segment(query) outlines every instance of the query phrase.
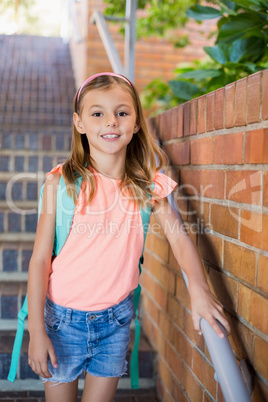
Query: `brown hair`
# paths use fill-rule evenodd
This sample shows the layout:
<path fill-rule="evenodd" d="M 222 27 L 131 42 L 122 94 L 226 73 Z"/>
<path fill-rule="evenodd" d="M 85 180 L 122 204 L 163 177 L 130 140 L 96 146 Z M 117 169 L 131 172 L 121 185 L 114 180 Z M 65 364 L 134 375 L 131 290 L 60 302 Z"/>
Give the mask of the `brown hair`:
<path fill-rule="evenodd" d="M 127 146 L 125 166 L 125 175 L 120 184 L 121 191 L 130 196 L 140 205 L 144 207 L 148 201 L 148 194 L 155 197 L 156 195 L 151 187 L 156 171 L 161 169 L 165 161 L 165 155 L 148 132 L 138 93 L 133 84 L 130 85 L 122 79 L 114 76 L 103 75 L 95 78 L 84 86 L 77 102 L 78 90 L 74 99 L 74 111 L 78 114 L 82 112 L 83 106 L 83 100 L 86 94 L 92 90 L 107 90 L 114 85 L 120 85 L 123 89 L 128 91 L 132 97 L 136 115 L 136 123 L 140 127 L 138 131 Z M 92 201 L 96 188 L 96 184 L 92 169 L 96 170 L 94 166 L 94 162 L 90 155 L 90 147 L 86 135 L 79 133 L 73 123 L 72 136 L 71 153 L 63 165 L 63 175 L 69 196 L 73 196 L 74 202 L 77 202 L 77 194 L 75 185 L 77 177 L 82 176 L 83 179 L 89 183 L 90 193 L 88 202 Z"/>

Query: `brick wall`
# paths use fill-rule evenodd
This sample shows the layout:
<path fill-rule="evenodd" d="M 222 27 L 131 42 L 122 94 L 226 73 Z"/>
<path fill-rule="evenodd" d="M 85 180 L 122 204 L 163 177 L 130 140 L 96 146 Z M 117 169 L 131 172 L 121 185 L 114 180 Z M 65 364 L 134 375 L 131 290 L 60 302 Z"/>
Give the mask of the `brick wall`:
<path fill-rule="evenodd" d="M 138 40 L 136 44 L 136 61 L 135 84 L 140 91 L 154 78 L 161 78 L 166 81 L 173 78 L 173 71 L 178 63 L 189 61 L 202 58 L 205 54 L 203 50 L 203 46 L 213 45 L 213 40 L 208 38 L 209 34 L 215 29 L 215 20 L 207 21 L 200 25 L 193 21 L 187 25 L 187 29 L 182 29 L 177 32 L 178 37 L 187 32 L 190 40 L 192 44 L 182 49 L 176 49 L 166 40 L 154 38 Z M 77 86 L 80 86 L 84 79 L 93 74 L 104 71 L 113 71 L 96 26 L 88 23 L 94 10 L 99 10 L 103 11 L 105 6 L 102 0 L 83 0 L 77 5 L 77 9 L 83 41 L 78 44 L 71 40 L 71 51 L 73 62 L 75 77 Z M 122 35 L 118 33 L 118 26 L 108 22 L 109 29 L 123 64 L 124 56 L 124 39 Z M 84 56 L 86 51 L 86 59 Z"/>
<path fill-rule="evenodd" d="M 166 170 L 179 184 L 176 199 L 190 236 L 198 247 L 212 290 L 224 305 L 232 328 L 232 333 L 229 338 L 238 361 L 246 358 L 254 369 L 254 383 L 253 402 L 268 400 L 268 299 L 268 98 L 268 69 L 233 83 L 206 95 L 181 105 L 153 118 L 149 122 L 152 133 L 160 137 L 171 162 Z M 223 401 L 221 390 L 215 381 L 211 361 L 202 337 L 195 333 L 191 320 L 190 299 L 179 268 L 163 232 L 150 232 L 146 244 L 145 261 L 141 281 L 143 287 L 144 329 L 152 343 L 159 353 L 158 364 L 158 389 L 164 401 Z"/>

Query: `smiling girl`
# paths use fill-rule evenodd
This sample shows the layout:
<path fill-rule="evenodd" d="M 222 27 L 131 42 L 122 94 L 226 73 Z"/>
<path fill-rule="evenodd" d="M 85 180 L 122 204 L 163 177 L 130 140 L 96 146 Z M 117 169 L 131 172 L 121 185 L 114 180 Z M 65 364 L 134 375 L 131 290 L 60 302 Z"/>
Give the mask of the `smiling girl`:
<path fill-rule="evenodd" d="M 87 79 L 76 94 L 74 102 L 73 131 L 71 154 L 63 165 L 59 165 L 47 174 L 40 217 L 37 228 L 33 254 L 29 265 L 28 299 L 30 341 L 29 346 L 29 363 L 32 369 L 43 378 L 47 402 L 75 402 L 77 397 L 78 376 L 85 372 L 85 383 L 82 402 L 112 402 L 116 391 L 119 378 L 126 373 L 127 367 L 126 355 L 128 350 L 131 320 L 135 313 L 130 292 L 137 288 L 139 279 L 138 263 L 143 249 L 143 228 L 140 209 L 151 203 L 178 262 L 188 276 L 194 326 L 199 331 L 199 319 L 205 316 L 219 336 L 224 336 L 216 321 L 220 321 L 229 332 L 229 326 L 221 305 L 210 292 L 199 256 L 191 240 L 183 230 L 171 231 L 176 215 L 168 206 L 167 197 L 177 185 L 171 178 L 159 172 L 164 162 L 163 154 L 148 133 L 138 94 L 132 83 L 124 76 L 112 73 L 101 73 Z M 67 239 L 59 254 L 51 259 L 55 237 L 56 205 L 58 184 L 63 175 L 68 196 L 74 199 L 75 208 Z M 82 177 L 82 185 L 78 195 L 76 189 L 76 179 Z"/>

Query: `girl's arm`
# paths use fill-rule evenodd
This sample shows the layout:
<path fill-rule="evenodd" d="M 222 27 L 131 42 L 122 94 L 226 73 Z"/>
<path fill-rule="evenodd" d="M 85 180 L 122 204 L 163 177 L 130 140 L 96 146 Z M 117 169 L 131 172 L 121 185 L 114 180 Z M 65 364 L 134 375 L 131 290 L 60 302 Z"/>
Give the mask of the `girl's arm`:
<path fill-rule="evenodd" d="M 223 310 L 223 306 L 214 296 L 210 291 L 199 254 L 194 244 L 186 232 L 182 224 L 168 202 L 167 197 L 155 203 L 154 212 L 169 242 L 175 257 L 180 266 L 187 275 L 189 283 L 189 291 L 191 299 L 192 317 L 195 330 L 201 333 L 200 324 L 200 318 L 205 318 L 220 337 L 224 336 L 221 329 L 216 320 L 217 319 L 225 328 L 228 334 L 230 331 L 230 327 Z"/>
<path fill-rule="evenodd" d="M 37 227 L 35 241 L 32 255 L 29 265 L 28 288 L 28 328 L 30 336 L 29 351 L 28 357 L 31 368 L 39 375 L 43 377 L 51 377 L 47 365 L 47 359 L 49 354 L 52 365 L 56 367 L 57 361 L 52 344 L 46 333 L 44 318 L 44 307 L 47 291 L 48 281 L 51 265 L 51 259 L 54 241 L 55 233 L 56 201 L 57 197 L 57 189 L 60 177 L 60 173 L 55 173 L 50 175 L 45 184 L 42 200 L 42 207 L 39 220 Z"/>

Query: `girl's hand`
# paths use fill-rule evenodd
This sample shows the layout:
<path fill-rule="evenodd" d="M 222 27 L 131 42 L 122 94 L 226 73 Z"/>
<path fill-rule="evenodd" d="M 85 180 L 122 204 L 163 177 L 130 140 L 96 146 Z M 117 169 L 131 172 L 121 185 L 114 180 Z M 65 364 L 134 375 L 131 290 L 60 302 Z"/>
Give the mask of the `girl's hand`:
<path fill-rule="evenodd" d="M 200 286 L 197 286 L 190 288 L 191 303 L 192 313 L 192 317 L 194 328 L 197 331 L 201 334 L 200 322 L 201 318 L 206 319 L 218 336 L 222 338 L 225 336 L 221 329 L 216 320 L 217 320 L 222 324 L 226 331 L 227 335 L 231 334 L 230 333 L 230 326 L 227 319 L 223 309 L 223 306 L 215 297 L 210 291 L 209 288 L 203 288 Z"/>
<path fill-rule="evenodd" d="M 54 348 L 51 341 L 46 333 L 38 333 L 30 336 L 29 348 L 28 355 L 28 362 L 33 371 L 40 376 L 46 378 L 52 378 L 51 374 L 48 369 L 47 361 L 49 356 L 51 363 L 54 368 L 57 368 L 57 360 Z"/>

